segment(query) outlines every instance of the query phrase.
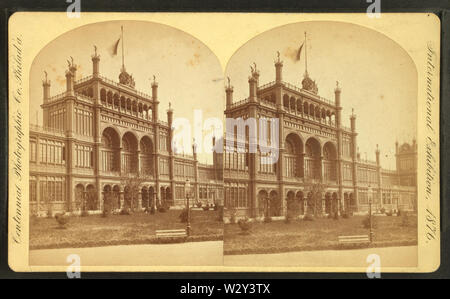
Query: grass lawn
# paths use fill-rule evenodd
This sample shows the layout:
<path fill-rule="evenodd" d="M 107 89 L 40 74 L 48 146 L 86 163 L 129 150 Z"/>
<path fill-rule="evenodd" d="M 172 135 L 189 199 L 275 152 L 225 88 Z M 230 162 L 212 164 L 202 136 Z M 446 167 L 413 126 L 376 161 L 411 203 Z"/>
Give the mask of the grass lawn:
<path fill-rule="evenodd" d="M 84 217 L 76 216 L 71 216 L 66 229 L 59 229 L 57 221 L 53 218 L 30 218 L 30 249 L 57 248 L 72 248 L 115 245 L 134 244 L 159 243 L 164 241 L 155 237 L 155 230 L 162 229 L 181 229 L 186 228 L 186 223 L 181 223 L 179 217 L 181 210 L 170 210 L 164 213 L 156 212 L 153 214 L 137 213 L 130 215 L 111 215 L 105 218 L 100 215 L 92 215 Z M 218 211 L 213 211 L 193 210 L 191 213 L 191 235 L 186 241 L 222 240 L 223 236 L 223 223 L 218 220 Z"/>
<path fill-rule="evenodd" d="M 417 244 L 417 216 L 408 216 L 409 222 L 409 226 L 402 226 L 402 216 L 374 216 L 374 221 L 376 225 L 373 243 L 370 245 L 363 245 L 355 246 L 347 245 L 344 247 L 338 243 L 338 236 L 345 235 L 369 235 L 369 230 L 365 228 L 362 223 L 363 219 L 368 216 L 353 216 L 347 219 L 340 218 L 339 220 L 327 219 L 328 218 L 316 219 L 314 221 L 292 220 L 289 224 L 282 221 L 273 221 L 269 223 L 253 223 L 249 234 L 243 234 L 238 224 L 225 224 L 224 235 L 224 254 L 245 254 L 268 253 L 309 250 L 334 249 L 367 246 L 380 247 L 391 246 L 410 245 Z"/>

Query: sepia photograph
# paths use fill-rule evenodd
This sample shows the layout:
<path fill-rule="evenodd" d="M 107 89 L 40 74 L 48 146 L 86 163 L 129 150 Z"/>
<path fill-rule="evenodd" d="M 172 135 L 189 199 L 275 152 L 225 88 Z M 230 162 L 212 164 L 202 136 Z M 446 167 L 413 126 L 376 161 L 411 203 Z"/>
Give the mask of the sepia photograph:
<path fill-rule="evenodd" d="M 102 22 L 81 27 L 63 34 L 43 48 L 33 62 L 30 78 L 30 156 L 30 264 L 41 264 L 65 263 L 66 252 L 76 248 L 85 263 L 110 263 L 114 257 L 114 264 L 159 265 L 213 265 L 222 263 L 222 223 L 223 191 L 221 157 L 212 150 L 216 139 L 221 139 L 221 129 L 196 120 L 201 126 L 193 136 L 199 135 L 199 139 L 178 139 L 178 143 L 172 142 L 176 135 L 185 132 L 191 135 L 195 108 L 203 113 L 202 118 L 221 118 L 220 111 L 213 103 L 202 100 L 206 98 L 220 100 L 221 84 L 212 80 L 221 77 L 221 68 L 214 54 L 198 40 L 183 32 L 162 24 L 129 21 L 125 22 Z M 179 250 L 187 252 L 185 258 L 174 258 Z M 183 121 L 188 121 L 188 129 Z"/>
<path fill-rule="evenodd" d="M 87 12 L 69 22 L 65 13 L 17 12 L 9 20 L 9 152 L 8 260 L 13 271 L 34 272 L 179 272 L 356 272 L 374 275 L 381 272 L 431 272 L 440 264 L 439 147 L 439 66 L 440 58 L 439 19 L 433 14 L 384 14 L 382 19 L 369 18 L 366 14 L 250 13 L 127 13 Z"/>
<path fill-rule="evenodd" d="M 364 27 L 341 22 L 301 22 L 276 28 L 255 37 L 235 52 L 227 65 L 226 74 L 232 83 L 226 87 L 226 138 L 224 156 L 225 228 L 224 241 L 225 264 L 240 266 L 276 266 L 323 265 L 356 266 L 366 263 L 365 256 L 376 246 L 396 266 L 417 266 L 417 70 L 409 55 L 397 44 L 386 36 Z M 323 258 L 324 250 L 329 250 L 328 254 L 339 254 L 342 258 L 333 262 Z"/>

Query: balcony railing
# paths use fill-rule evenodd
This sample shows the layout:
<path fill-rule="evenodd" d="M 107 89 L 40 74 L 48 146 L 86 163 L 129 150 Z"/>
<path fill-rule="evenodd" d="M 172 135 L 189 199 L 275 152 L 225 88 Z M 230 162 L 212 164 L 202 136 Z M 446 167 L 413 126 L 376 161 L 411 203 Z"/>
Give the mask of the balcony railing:
<path fill-rule="evenodd" d="M 112 80 L 107 78 L 103 76 L 99 76 L 103 81 L 114 86 L 118 88 L 126 88 L 125 86 Z M 151 100 L 152 98 L 151 96 L 143 92 L 133 89 L 132 90 L 133 92 L 138 95 L 144 98 L 149 99 Z"/>
<path fill-rule="evenodd" d="M 82 93 L 75 92 L 75 95 L 79 98 L 85 101 L 92 103 L 94 100 L 94 99 L 86 95 L 80 94 Z"/>
<path fill-rule="evenodd" d="M 63 137 L 65 136 L 65 134 L 64 130 L 56 129 L 57 128 L 45 127 L 33 124 L 30 124 L 29 127 L 31 132 L 47 133 L 58 136 Z"/>
<path fill-rule="evenodd" d="M 284 86 L 289 89 L 296 91 L 300 93 L 307 93 L 313 97 L 315 99 L 324 103 L 334 106 L 335 104 L 334 102 L 322 97 L 318 96 L 318 95 L 304 89 L 302 89 L 292 84 L 283 81 Z"/>
<path fill-rule="evenodd" d="M 49 103 L 52 102 L 59 100 L 65 97 L 67 93 L 65 92 L 58 94 L 49 98 L 48 101 Z"/>
<path fill-rule="evenodd" d="M 234 108 L 240 106 L 249 102 L 249 100 L 247 97 L 246 99 L 236 102 L 232 103 L 230 107 L 230 108 Z"/>
<path fill-rule="evenodd" d="M 277 83 L 274 81 L 267 83 L 258 87 L 258 90 L 262 90 L 270 87 L 275 85 Z"/>
<path fill-rule="evenodd" d="M 77 85 L 85 82 L 88 81 L 94 77 L 92 75 L 88 75 L 90 76 L 87 76 L 75 81 L 74 84 Z"/>

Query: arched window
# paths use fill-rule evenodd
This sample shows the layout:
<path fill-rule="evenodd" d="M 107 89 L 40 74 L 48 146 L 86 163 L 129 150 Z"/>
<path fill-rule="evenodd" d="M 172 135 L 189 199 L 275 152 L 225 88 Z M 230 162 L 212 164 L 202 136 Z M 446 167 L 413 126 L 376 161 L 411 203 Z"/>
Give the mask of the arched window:
<path fill-rule="evenodd" d="M 285 145 L 285 177 L 303 177 L 303 144 L 299 136 L 291 132 L 286 138 Z"/>
<path fill-rule="evenodd" d="M 141 172 L 146 175 L 150 175 L 153 174 L 153 147 L 151 139 L 147 136 L 145 136 L 141 139 L 140 144 L 140 152 L 141 158 L 140 156 L 141 166 Z"/>
<path fill-rule="evenodd" d="M 135 136 L 131 133 L 127 131 L 122 138 L 122 160 L 121 167 L 122 171 L 126 172 L 127 173 L 135 173 L 137 170 L 137 140 Z"/>
<path fill-rule="evenodd" d="M 325 181 L 336 181 L 337 177 L 337 171 L 336 163 L 337 155 L 336 148 L 334 144 L 330 142 L 328 142 L 324 145 L 323 152 L 323 168 L 324 172 L 323 176 Z"/>
<path fill-rule="evenodd" d="M 320 179 L 320 171 L 321 167 L 320 162 L 321 151 L 320 148 L 320 144 L 317 140 L 313 138 L 309 138 L 305 145 L 305 162 L 304 160 L 305 166 L 305 177 L 311 179 Z"/>
<path fill-rule="evenodd" d="M 119 153 L 120 155 L 120 141 L 119 136 L 116 131 L 111 128 L 106 128 L 103 132 L 101 140 L 102 144 L 101 145 L 101 170 L 106 172 L 113 171 L 119 171 L 120 163 L 119 165 L 120 158 Z"/>

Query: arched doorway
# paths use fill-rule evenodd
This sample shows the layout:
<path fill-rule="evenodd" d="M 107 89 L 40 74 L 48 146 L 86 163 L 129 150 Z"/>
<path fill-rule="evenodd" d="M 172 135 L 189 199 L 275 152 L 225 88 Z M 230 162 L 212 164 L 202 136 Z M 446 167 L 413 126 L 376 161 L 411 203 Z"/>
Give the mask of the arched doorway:
<path fill-rule="evenodd" d="M 347 211 L 349 210 L 350 204 L 349 199 L 349 195 L 348 193 L 344 193 L 344 210 Z"/>
<path fill-rule="evenodd" d="M 170 187 L 166 187 L 165 192 L 165 196 L 166 204 L 171 205 L 169 206 L 173 205 L 172 196 Z"/>
<path fill-rule="evenodd" d="M 339 201 L 338 196 L 336 192 L 333 192 L 332 197 L 332 211 L 334 212 L 338 212 L 340 207 L 339 206 Z"/>
<path fill-rule="evenodd" d="M 166 203 L 166 196 L 165 187 L 161 186 L 163 187 L 160 187 L 160 194 L 161 198 L 160 199 L 160 204 L 164 206 Z"/>
<path fill-rule="evenodd" d="M 112 189 L 110 185 L 105 185 L 103 188 L 103 193 L 102 191 L 103 199 L 103 207 L 105 211 L 109 212 L 112 210 L 113 200 L 113 196 Z"/>
<path fill-rule="evenodd" d="M 147 209 L 149 208 L 149 196 L 147 187 L 143 186 L 141 190 L 142 204 L 142 208 Z"/>
<path fill-rule="evenodd" d="M 76 210 L 85 210 L 85 189 L 83 185 L 82 184 L 78 184 L 75 188 L 75 195 L 74 199 L 75 199 Z"/>
<path fill-rule="evenodd" d="M 298 216 L 299 212 L 299 208 L 298 203 L 295 196 L 295 192 L 294 191 L 290 191 L 287 193 L 286 202 L 287 216 L 292 218 Z"/>
<path fill-rule="evenodd" d="M 296 194 L 296 201 L 298 202 L 299 212 L 300 215 L 304 215 L 305 213 L 305 203 L 304 196 L 302 191 L 298 191 Z"/>
<path fill-rule="evenodd" d="M 153 187 L 149 187 L 148 193 L 149 199 L 149 206 L 152 207 L 155 205 L 155 191 Z"/>
<path fill-rule="evenodd" d="M 125 186 L 124 189 L 124 207 L 129 208 L 131 208 L 132 201 L 131 194 L 131 190 L 129 186 Z"/>
<path fill-rule="evenodd" d="M 269 215 L 272 216 L 281 216 L 281 202 L 277 192 L 274 190 L 272 191 L 271 191 L 269 195 L 270 207 Z"/>
<path fill-rule="evenodd" d="M 352 212 L 356 210 L 356 200 L 355 200 L 353 192 L 349 194 L 350 210 Z"/>
<path fill-rule="evenodd" d="M 86 210 L 97 210 L 97 194 L 96 190 L 94 186 L 90 184 L 90 185 L 87 186 L 86 191 Z"/>
<path fill-rule="evenodd" d="M 117 185 L 116 184 L 113 188 L 112 193 L 113 191 L 112 204 L 112 209 L 119 209 L 121 208 L 120 193 L 120 187 Z"/>
<path fill-rule="evenodd" d="M 330 214 L 332 210 L 332 200 L 331 195 L 328 191 L 325 195 L 325 212 L 326 214 Z"/>
<path fill-rule="evenodd" d="M 268 216 L 269 204 L 269 200 L 268 202 L 269 196 L 266 190 L 260 190 L 258 193 L 258 202 L 259 212 L 259 216 Z"/>

